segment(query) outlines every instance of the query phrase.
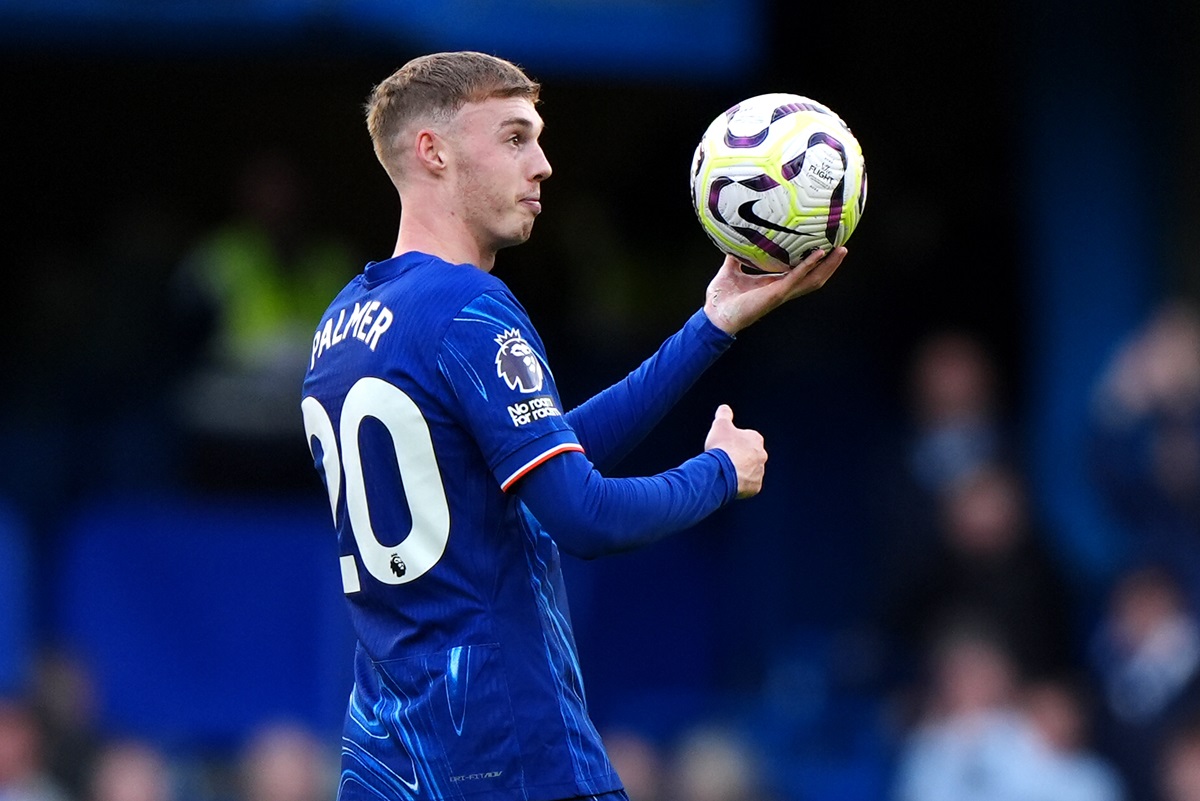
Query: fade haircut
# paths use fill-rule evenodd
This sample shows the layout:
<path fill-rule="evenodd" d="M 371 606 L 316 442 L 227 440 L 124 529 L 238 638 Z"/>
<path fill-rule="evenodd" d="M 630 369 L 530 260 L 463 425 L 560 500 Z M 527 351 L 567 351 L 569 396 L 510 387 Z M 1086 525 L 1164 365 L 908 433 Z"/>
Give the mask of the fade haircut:
<path fill-rule="evenodd" d="M 494 98 L 523 97 L 536 104 L 541 86 L 531 79 L 516 65 L 506 60 L 479 52 L 463 51 L 430 54 L 418 57 L 405 64 L 373 89 L 366 105 L 366 122 L 377 158 L 395 182 L 400 176 L 400 152 L 405 146 L 403 136 L 410 124 L 418 120 L 440 123 L 448 122 L 465 104 Z"/>

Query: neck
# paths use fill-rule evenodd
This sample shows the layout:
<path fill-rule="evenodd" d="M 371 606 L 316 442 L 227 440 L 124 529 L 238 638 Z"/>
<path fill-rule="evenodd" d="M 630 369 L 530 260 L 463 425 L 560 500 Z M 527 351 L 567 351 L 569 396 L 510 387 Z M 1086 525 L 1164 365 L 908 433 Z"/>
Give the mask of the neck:
<path fill-rule="evenodd" d="M 471 264 L 486 272 L 490 272 L 494 265 L 495 256 L 493 252 L 484 251 L 470 246 L 463 246 L 440 237 L 412 235 L 402 227 L 398 234 L 393 256 L 397 256 L 409 252 L 419 252 L 431 255 L 453 264 Z"/>
<path fill-rule="evenodd" d="M 471 264 L 489 273 L 494 265 L 496 251 L 480 244 L 461 222 L 461 217 L 433 204 L 428 205 L 418 203 L 411 206 L 412 210 L 402 212 L 393 256 L 414 251 L 426 253 L 456 264 Z M 438 208 L 439 212 L 432 218 L 416 210 L 426 208 Z"/>

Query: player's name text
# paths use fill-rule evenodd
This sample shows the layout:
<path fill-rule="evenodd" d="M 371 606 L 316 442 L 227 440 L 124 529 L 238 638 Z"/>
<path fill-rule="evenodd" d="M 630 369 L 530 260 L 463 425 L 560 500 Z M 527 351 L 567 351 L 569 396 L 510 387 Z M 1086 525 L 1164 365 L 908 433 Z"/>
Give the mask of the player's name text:
<path fill-rule="evenodd" d="M 389 308 L 381 305 L 380 301 L 372 301 L 364 304 L 356 303 L 347 317 L 347 307 L 339 310 L 335 318 L 331 315 L 314 335 L 310 365 L 310 369 L 314 368 L 316 360 L 322 356 L 326 350 L 348 339 L 352 338 L 367 344 L 371 350 L 375 350 L 381 336 L 388 330 L 394 318 Z"/>

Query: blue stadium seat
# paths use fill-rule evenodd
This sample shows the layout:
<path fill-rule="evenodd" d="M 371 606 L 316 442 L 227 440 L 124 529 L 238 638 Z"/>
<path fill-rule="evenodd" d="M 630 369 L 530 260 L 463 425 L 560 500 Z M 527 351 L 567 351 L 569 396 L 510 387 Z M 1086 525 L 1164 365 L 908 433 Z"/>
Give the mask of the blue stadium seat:
<path fill-rule="evenodd" d="M 108 729 L 182 748 L 233 746 L 251 728 L 270 719 L 292 719 L 324 732 L 339 730 L 350 687 L 353 642 L 338 575 L 336 545 L 326 508 L 316 496 L 311 503 L 154 497 L 103 500 L 82 511 L 65 529 L 58 575 L 56 619 L 60 637 L 85 660 L 95 675 L 103 705 L 102 722 Z"/>
<path fill-rule="evenodd" d="M 890 780 L 887 764 L 875 759 L 855 757 L 836 759 L 798 759 L 779 770 L 776 775 L 776 792 L 790 801 L 880 801 L 888 796 Z"/>
<path fill-rule="evenodd" d="M 17 693 L 24 688 L 32 656 L 32 567 L 27 530 L 18 515 L 5 505 L 0 504 L 0 696 Z"/>

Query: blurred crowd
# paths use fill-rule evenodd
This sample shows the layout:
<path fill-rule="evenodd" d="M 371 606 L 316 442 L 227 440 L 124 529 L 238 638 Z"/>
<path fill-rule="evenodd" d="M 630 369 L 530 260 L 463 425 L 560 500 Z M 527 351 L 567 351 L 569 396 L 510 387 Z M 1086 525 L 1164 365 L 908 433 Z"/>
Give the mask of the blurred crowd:
<path fill-rule="evenodd" d="M 883 683 L 895 714 L 895 773 L 888 790 L 896 801 L 1063 799 L 1178 801 L 1200 798 L 1197 733 L 1200 729 L 1200 606 L 1200 514 L 1200 314 L 1185 302 L 1165 303 L 1118 348 L 1097 383 L 1087 443 L 1080 443 L 1080 460 L 1124 534 L 1122 569 L 1098 584 L 1078 574 L 1067 553 L 1039 516 L 1014 430 L 997 402 L 994 368 L 980 343 L 957 332 L 935 336 L 919 348 L 913 365 L 914 425 L 895 518 L 909 524 L 893 531 L 904 538 L 887 558 L 876 626 L 887 640 L 889 679 Z"/>
<path fill-rule="evenodd" d="M 285 722 L 268 723 L 250 733 L 235 754 L 218 760 L 206 760 L 199 754 L 173 754 L 152 742 L 120 737 L 78 737 L 78 731 L 60 732 L 53 727 L 35 702 L 12 698 L 0 702 L 0 797 L 6 801 L 327 801 L 336 795 L 336 764 L 331 746 L 304 727 Z"/>
<path fill-rule="evenodd" d="M 938 331 L 916 345 L 908 372 L 909 424 L 873 478 L 876 499 L 871 610 L 854 628 L 853 680 L 836 675 L 848 662 L 832 658 L 803 676 L 791 662 L 765 667 L 774 687 L 668 736 L 631 727 L 611 730 L 605 738 L 633 801 L 866 801 L 1200 801 L 1200 311 L 1175 299 L 1158 309 L 1118 347 L 1096 383 L 1088 441 L 1080 444 L 1080 461 L 1125 536 L 1123 569 L 1099 582 L 1074 570 L 1031 486 L 1019 416 L 986 343 L 968 331 Z M 148 231 L 164 229 L 148 208 L 113 226 L 113 276 L 133 295 L 146 295 L 146 271 L 166 270 L 173 278 L 145 303 L 160 330 L 179 333 L 149 342 L 113 319 L 93 352 L 76 348 L 25 354 L 42 362 L 58 360 L 112 390 L 89 400 L 111 406 L 86 473 L 148 484 L 183 472 L 201 484 L 241 488 L 293 481 L 285 466 L 303 445 L 293 421 L 312 319 L 360 264 L 349 246 L 316 234 L 303 215 L 303 181 L 278 153 L 251 160 L 236 185 L 230 219 L 174 258 Z M 337 743 L 296 723 L 265 721 L 231 750 L 214 756 L 105 731 L 90 699 L 86 665 L 14 651 L 0 657 L 0 801 L 318 801 L 335 793 Z M 46 393 L 7 397 L 26 425 L 3 432 L 11 448 L 71 449 L 72 439 L 52 433 L 60 409 L 42 407 Z M 47 460 L 12 460 L 35 468 L 0 479 L 34 522 L 57 511 L 57 490 L 73 477 L 38 473 Z M 0 599 L 14 621 L 32 593 L 20 558 L 5 553 L 0 561 Z M 105 374 L 114 350 L 167 367 L 152 374 Z M 47 270 L 44 297 L 66 288 Z M 0 638 L 28 639 L 5 620 Z M 33 667 L 4 674 L 4 663 L 23 660 Z"/>

